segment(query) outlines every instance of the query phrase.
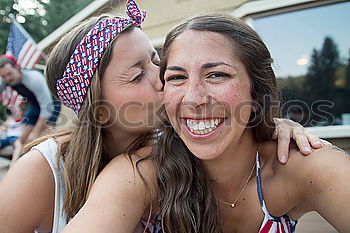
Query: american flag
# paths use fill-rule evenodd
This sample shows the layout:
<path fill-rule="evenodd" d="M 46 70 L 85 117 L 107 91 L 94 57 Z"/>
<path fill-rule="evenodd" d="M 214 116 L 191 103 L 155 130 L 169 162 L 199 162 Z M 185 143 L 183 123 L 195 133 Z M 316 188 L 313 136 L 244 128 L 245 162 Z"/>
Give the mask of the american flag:
<path fill-rule="evenodd" d="M 32 69 L 39 60 L 42 55 L 42 51 L 38 48 L 35 42 L 31 37 L 19 23 L 14 19 L 11 26 L 6 50 L 6 54 L 16 57 L 17 61 L 21 68 L 27 68 Z"/>
<path fill-rule="evenodd" d="M 24 101 L 23 97 L 15 90 L 9 86 L 7 86 L 0 95 L 0 99 L 1 103 L 4 107 L 19 106 L 21 106 Z"/>

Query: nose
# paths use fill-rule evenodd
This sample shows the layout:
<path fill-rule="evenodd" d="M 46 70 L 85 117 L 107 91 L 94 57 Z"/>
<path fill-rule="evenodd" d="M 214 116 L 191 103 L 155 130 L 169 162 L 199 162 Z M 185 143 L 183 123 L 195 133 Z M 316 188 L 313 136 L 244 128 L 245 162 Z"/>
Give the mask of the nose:
<path fill-rule="evenodd" d="M 188 85 L 185 94 L 183 98 L 183 102 L 187 103 L 196 107 L 202 105 L 208 104 L 210 99 L 206 87 L 202 84 L 200 80 L 198 81 L 191 81 L 191 78 L 189 78 Z"/>
<path fill-rule="evenodd" d="M 150 83 L 154 89 L 155 91 L 160 92 L 163 90 L 163 84 L 160 79 L 159 72 L 159 67 L 155 65 L 154 66 L 154 70 L 153 68 L 152 73 L 148 79 Z"/>

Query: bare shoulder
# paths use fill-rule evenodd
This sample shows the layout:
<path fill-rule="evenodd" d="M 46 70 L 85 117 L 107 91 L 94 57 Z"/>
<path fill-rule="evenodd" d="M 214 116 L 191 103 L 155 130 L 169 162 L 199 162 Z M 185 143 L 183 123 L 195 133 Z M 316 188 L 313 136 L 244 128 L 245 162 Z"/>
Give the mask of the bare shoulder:
<path fill-rule="evenodd" d="M 76 233 L 85 232 L 133 232 L 135 228 L 152 203 L 154 195 L 156 191 L 155 185 L 155 175 L 153 163 L 146 155 L 150 148 L 143 148 L 131 155 L 123 154 L 116 156 L 102 171 L 98 176 L 93 186 L 86 202 L 77 215 L 70 222 L 63 232 L 72 232 Z"/>
<path fill-rule="evenodd" d="M 50 191 L 54 186 L 54 181 L 53 174 L 49 165 L 47 161 L 39 150 L 31 150 L 25 154 L 10 168 L 8 172 L 4 178 L 1 182 L 0 188 L 9 185 L 13 187 L 16 186 L 16 189 L 21 188 L 27 188 L 28 190 L 27 195 L 30 195 L 32 192 L 37 193 L 37 192 Z M 36 188 L 40 188 L 39 190 L 35 190 Z M 22 197 L 25 195 L 21 195 Z"/>
<path fill-rule="evenodd" d="M 346 176 L 350 176 L 350 156 L 344 151 L 338 148 L 331 146 L 324 146 L 323 148 L 317 149 L 307 156 L 302 155 L 298 150 L 295 145 L 291 145 L 289 155 L 289 159 L 286 165 L 282 165 L 276 159 L 272 164 L 273 174 L 278 182 L 285 187 L 284 189 L 295 202 L 303 197 L 309 198 L 311 193 L 317 193 L 322 192 L 332 186 L 336 180 L 346 181 Z"/>
<path fill-rule="evenodd" d="M 0 225 L 3 226 L 9 227 L 7 232 L 15 232 L 32 231 L 36 227 L 47 224 L 50 220 L 47 221 L 53 208 L 54 200 L 54 178 L 50 167 L 48 163 L 41 153 L 37 150 L 32 150 L 21 157 L 8 172 L 1 182 L 0 185 Z M 4 220 L 8 224 L 2 224 Z M 17 223 L 21 221 L 21 225 Z"/>
<path fill-rule="evenodd" d="M 117 156 L 103 169 L 101 173 L 98 177 L 96 182 L 96 186 L 103 183 L 109 183 L 109 187 L 115 187 L 118 192 L 122 189 L 128 189 L 129 186 L 132 186 L 132 189 L 137 189 L 139 194 L 151 192 L 151 194 L 156 194 L 156 168 L 153 161 L 147 157 L 151 152 L 152 147 L 145 147 L 140 149 L 132 154 L 122 154 Z"/>
<path fill-rule="evenodd" d="M 350 193 L 350 155 L 343 150 L 330 146 L 325 147 L 314 151 L 308 156 L 304 156 L 297 152 L 293 151 L 287 164 L 284 168 L 280 167 L 279 169 L 281 176 L 284 176 L 284 180 L 288 180 L 290 185 L 297 195 L 295 201 L 296 205 L 296 209 L 299 209 L 301 213 L 305 213 L 309 211 L 316 211 L 320 214 L 340 232 L 350 232 L 350 222 L 348 221 L 350 214 L 350 205 L 348 201 L 348 197 Z"/>

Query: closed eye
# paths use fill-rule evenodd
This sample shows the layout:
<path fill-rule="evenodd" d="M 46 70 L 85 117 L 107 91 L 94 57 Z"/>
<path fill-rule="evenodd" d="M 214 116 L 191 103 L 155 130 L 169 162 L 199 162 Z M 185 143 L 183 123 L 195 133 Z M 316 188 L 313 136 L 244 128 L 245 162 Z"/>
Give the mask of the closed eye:
<path fill-rule="evenodd" d="M 144 71 L 140 71 L 142 72 L 140 73 L 134 77 L 131 81 L 132 82 L 136 82 L 142 80 L 142 79 L 144 76 Z"/>

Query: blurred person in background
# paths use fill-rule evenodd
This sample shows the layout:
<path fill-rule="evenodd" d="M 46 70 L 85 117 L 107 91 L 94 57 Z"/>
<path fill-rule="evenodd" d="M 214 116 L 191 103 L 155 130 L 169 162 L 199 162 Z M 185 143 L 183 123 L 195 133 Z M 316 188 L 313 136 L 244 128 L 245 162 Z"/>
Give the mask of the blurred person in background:
<path fill-rule="evenodd" d="M 24 122 L 25 126 L 22 135 L 19 139 L 21 144 L 25 144 L 46 133 L 47 133 L 50 127 L 54 126 L 60 111 L 61 106 L 58 101 L 55 101 L 51 95 L 42 73 L 36 70 L 22 69 L 18 66 L 14 57 L 6 55 L 2 55 L 0 58 L 0 93 L 8 86 L 17 91 L 20 95 L 24 97 L 27 105 L 24 115 Z"/>

